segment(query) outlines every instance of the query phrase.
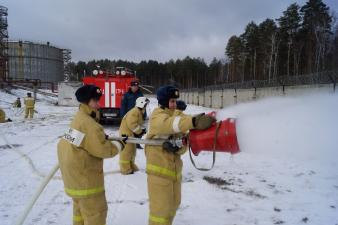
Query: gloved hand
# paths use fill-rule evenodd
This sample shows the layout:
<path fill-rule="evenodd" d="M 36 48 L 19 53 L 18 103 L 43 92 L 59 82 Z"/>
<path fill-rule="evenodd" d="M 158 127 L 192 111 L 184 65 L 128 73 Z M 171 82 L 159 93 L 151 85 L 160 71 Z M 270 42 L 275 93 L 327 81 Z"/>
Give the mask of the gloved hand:
<path fill-rule="evenodd" d="M 193 117 L 193 125 L 195 129 L 200 130 L 204 130 L 210 128 L 212 125 L 216 120 L 214 117 L 207 115 L 206 116 L 203 112 L 202 114 L 199 114 Z"/>
<path fill-rule="evenodd" d="M 163 149 L 166 150 L 166 151 L 171 153 L 175 153 L 179 151 L 179 147 L 174 145 L 174 144 L 169 141 L 165 141 L 162 145 Z"/>
<path fill-rule="evenodd" d="M 116 142 L 118 142 L 121 146 L 121 150 L 122 152 L 125 147 L 127 139 L 128 141 L 128 136 L 126 135 L 120 135 L 124 138 L 121 140 L 116 140 Z"/>
<path fill-rule="evenodd" d="M 143 149 L 143 148 L 140 144 L 136 144 L 136 148 L 139 149 Z"/>
<path fill-rule="evenodd" d="M 187 107 L 187 106 L 185 102 L 181 100 L 177 100 L 176 103 L 178 111 L 179 110 L 184 111 Z"/>
<path fill-rule="evenodd" d="M 128 140 L 128 136 L 124 134 L 120 136 L 124 137 L 123 138 L 122 141 L 124 144 L 124 146 L 127 142 L 126 141 Z"/>
<path fill-rule="evenodd" d="M 140 134 L 135 134 L 134 132 L 134 137 L 139 138 L 141 138 L 145 133 L 146 135 L 146 128 L 142 128 L 142 130 Z"/>
<path fill-rule="evenodd" d="M 144 136 L 142 135 L 146 134 L 147 130 L 146 132 L 146 128 L 142 128 L 141 136 Z"/>

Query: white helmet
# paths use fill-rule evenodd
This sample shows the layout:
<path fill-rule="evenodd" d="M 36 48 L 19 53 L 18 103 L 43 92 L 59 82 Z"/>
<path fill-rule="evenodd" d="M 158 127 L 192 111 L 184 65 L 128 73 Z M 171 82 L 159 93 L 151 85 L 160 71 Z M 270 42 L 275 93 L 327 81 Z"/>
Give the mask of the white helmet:
<path fill-rule="evenodd" d="M 139 108 L 143 108 L 142 109 L 150 102 L 148 98 L 144 97 L 140 97 L 136 99 L 136 103 L 135 106 Z"/>

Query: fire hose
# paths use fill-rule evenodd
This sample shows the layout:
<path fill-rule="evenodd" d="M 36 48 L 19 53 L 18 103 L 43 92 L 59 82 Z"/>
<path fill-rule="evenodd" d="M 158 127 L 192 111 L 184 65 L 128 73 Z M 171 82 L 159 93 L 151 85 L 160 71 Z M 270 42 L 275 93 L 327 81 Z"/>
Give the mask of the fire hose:
<path fill-rule="evenodd" d="M 22 225 L 32 208 L 46 186 L 53 177 L 59 168 L 59 164 L 56 164 L 45 178 L 44 178 L 39 187 L 25 208 L 22 214 L 17 220 L 15 224 L 16 225 Z M 169 141 L 166 139 L 156 139 L 148 140 L 131 137 L 125 142 L 130 143 L 148 144 L 153 145 L 162 145 L 165 141 Z M 109 140 L 121 140 L 121 142 L 124 138 L 125 137 L 109 137 Z"/>
<path fill-rule="evenodd" d="M 234 154 L 239 152 L 239 147 L 237 139 L 236 130 L 236 119 L 232 118 L 227 119 L 215 123 L 209 128 L 205 130 L 191 130 L 187 136 L 180 139 L 140 139 L 132 137 L 128 137 L 127 143 L 152 145 L 161 146 L 165 143 L 169 141 L 172 145 L 180 147 L 187 145 L 189 152 L 190 159 L 192 164 L 197 170 L 204 171 L 210 171 L 214 167 L 216 159 L 216 152 L 226 152 Z M 197 166 L 191 154 L 198 156 L 201 151 L 208 151 L 213 153 L 212 164 L 210 168 L 202 168 Z M 118 140 L 123 141 L 125 137 L 109 137 L 109 140 Z M 215 112 L 209 113 L 213 116 L 215 116 Z"/>
<path fill-rule="evenodd" d="M 32 197 L 28 204 L 25 208 L 23 213 L 22 214 L 17 220 L 15 224 L 16 225 L 22 225 L 27 216 L 35 203 L 43 191 L 46 186 L 52 178 L 59 168 L 59 166 L 57 163 L 52 169 L 48 175 L 44 178 L 40 185 L 38 189 Z"/>
<path fill-rule="evenodd" d="M 206 130 L 191 130 L 187 138 L 187 142 L 189 145 L 189 152 L 191 161 L 194 167 L 199 170 L 203 171 L 207 171 L 212 169 L 215 163 L 216 156 L 216 152 L 226 152 L 234 154 L 239 152 L 239 146 L 237 141 L 236 128 L 236 120 L 231 118 L 218 122 L 213 125 L 213 126 Z M 57 163 L 50 172 L 44 179 L 41 183 L 36 193 L 34 194 L 29 203 L 26 207 L 23 214 L 18 219 L 14 225 L 22 225 L 28 214 L 48 183 L 52 178 L 56 172 L 59 168 L 59 165 Z M 152 145 L 161 146 L 168 141 L 177 146 L 182 146 L 186 142 L 182 139 L 142 139 L 133 137 L 129 137 L 126 141 L 126 143 Z M 206 169 L 197 167 L 192 157 L 191 152 L 196 156 L 202 151 L 209 151 L 213 152 L 213 162 L 211 168 Z M 110 136 L 107 140 L 118 140 L 122 141 L 125 140 L 125 137 L 120 137 Z"/>
<path fill-rule="evenodd" d="M 183 139 L 187 137 L 184 137 L 180 139 L 141 139 L 132 137 L 128 137 L 128 138 L 125 143 L 137 144 L 141 144 L 157 146 L 162 146 L 166 142 L 170 142 L 172 145 L 182 147 L 187 142 Z M 188 146 L 189 150 L 189 154 L 192 165 L 198 170 L 203 171 L 209 171 L 214 167 L 216 159 L 216 152 L 214 149 L 213 153 L 213 159 L 212 164 L 210 168 L 201 168 L 197 166 L 192 156 L 192 151 L 190 146 Z M 119 137 L 111 136 L 107 139 L 113 141 L 122 141 L 126 138 L 124 137 Z M 217 129 L 216 134 L 214 139 L 215 139 L 216 139 L 217 135 L 219 129 Z M 215 148 L 216 141 L 214 140 L 214 148 Z"/>
<path fill-rule="evenodd" d="M 137 144 L 143 144 L 147 145 L 162 146 L 165 142 L 169 142 L 168 141 L 177 146 L 182 146 L 184 142 L 183 138 L 181 139 L 143 139 L 132 137 L 128 137 L 128 140 L 127 138 L 126 143 Z M 107 139 L 113 141 L 122 141 L 126 138 L 125 137 L 115 136 L 111 136 Z"/>

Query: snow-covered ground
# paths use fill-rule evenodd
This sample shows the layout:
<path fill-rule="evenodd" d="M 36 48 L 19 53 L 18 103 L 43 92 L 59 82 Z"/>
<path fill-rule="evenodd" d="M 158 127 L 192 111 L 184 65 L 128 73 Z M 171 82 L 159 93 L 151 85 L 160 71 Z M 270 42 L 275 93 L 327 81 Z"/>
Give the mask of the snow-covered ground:
<path fill-rule="evenodd" d="M 292 224 L 338 225 L 338 95 L 318 95 L 311 96 L 272 98 L 234 106 L 218 111 L 218 118 L 236 117 L 238 138 L 242 152 L 234 156 L 218 153 L 215 168 L 209 172 L 201 172 L 194 169 L 187 153 L 183 158 L 184 162 L 182 198 L 182 203 L 175 220 L 175 225 L 201 225 Z M 57 162 L 56 145 L 59 137 L 67 128 L 76 108 L 54 106 L 55 98 L 38 96 L 36 119 L 25 121 L 20 111 L 12 110 L 7 102 L 14 102 L 17 96 L 24 97 L 25 91 L 13 90 L 13 94 L 0 92 L 0 105 L 12 119 L 12 123 L 0 124 L 0 225 L 13 225 L 15 220 L 20 214 L 43 178 Z M 121 176 L 118 172 L 118 158 L 105 160 L 106 190 L 109 207 L 107 225 L 147 225 L 148 204 L 146 188 L 145 159 L 143 152 L 138 150 L 137 163 L 142 171 L 130 176 Z M 71 199 L 64 194 L 59 171 L 48 185 L 26 220 L 25 225 L 71 224 L 72 206 Z M 201 153 L 195 160 L 199 166 L 208 167 L 212 162 L 211 153 Z M 212 109 L 189 105 L 186 113 L 208 112 Z M 117 127 L 106 127 L 107 134 L 116 134 Z M 156 106 L 156 100 L 152 99 L 151 109 Z"/>

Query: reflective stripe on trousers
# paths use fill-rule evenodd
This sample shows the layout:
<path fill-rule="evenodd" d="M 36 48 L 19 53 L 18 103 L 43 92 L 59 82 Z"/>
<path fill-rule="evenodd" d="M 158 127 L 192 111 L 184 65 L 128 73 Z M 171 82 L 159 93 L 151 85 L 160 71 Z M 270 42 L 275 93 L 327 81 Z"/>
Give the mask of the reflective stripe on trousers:
<path fill-rule="evenodd" d="M 65 192 L 71 196 L 78 197 L 84 197 L 99 193 L 104 192 L 104 187 L 97 187 L 99 188 L 85 189 L 73 189 L 65 188 Z"/>
<path fill-rule="evenodd" d="M 127 164 L 132 163 L 132 161 L 126 160 L 120 160 L 119 163 L 122 164 Z"/>
<path fill-rule="evenodd" d="M 166 168 L 151 164 L 147 164 L 147 168 L 146 166 L 147 171 L 155 172 L 160 174 L 174 178 L 179 178 L 181 177 L 181 173 L 176 173 L 175 171 L 171 170 L 170 170 Z"/>
<path fill-rule="evenodd" d="M 83 217 L 80 215 L 74 215 L 73 217 L 73 221 L 78 222 L 82 222 L 83 221 Z"/>
<path fill-rule="evenodd" d="M 156 223 L 164 224 L 169 222 L 170 221 L 166 218 L 153 216 L 154 215 L 149 215 L 149 220 Z"/>

